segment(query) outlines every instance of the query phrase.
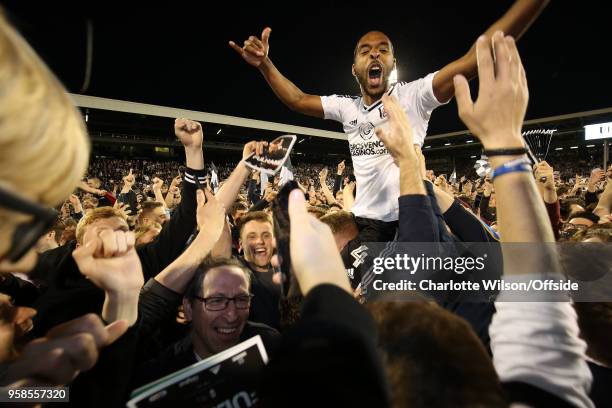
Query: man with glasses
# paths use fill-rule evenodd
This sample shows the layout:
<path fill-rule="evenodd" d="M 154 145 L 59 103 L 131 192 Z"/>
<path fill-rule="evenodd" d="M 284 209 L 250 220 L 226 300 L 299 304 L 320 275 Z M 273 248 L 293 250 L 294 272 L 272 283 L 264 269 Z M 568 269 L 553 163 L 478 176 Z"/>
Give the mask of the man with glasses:
<path fill-rule="evenodd" d="M 156 358 L 142 365 L 135 377 L 134 386 L 143 385 L 202 360 L 212 356 L 256 335 L 260 335 L 268 352 L 275 349 L 280 337 L 276 330 L 264 324 L 247 321 L 253 296 L 250 292 L 251 288 L 251 274 L 242 263 L 233 258 L 212 260 L 204 263 L 198 268 L 183 297 L 183 307 L 186 320 L 190 322 L 191 328 L 187 336 L 169 347 Z M 159 293 L 159 288 L 155 290 Z"/>

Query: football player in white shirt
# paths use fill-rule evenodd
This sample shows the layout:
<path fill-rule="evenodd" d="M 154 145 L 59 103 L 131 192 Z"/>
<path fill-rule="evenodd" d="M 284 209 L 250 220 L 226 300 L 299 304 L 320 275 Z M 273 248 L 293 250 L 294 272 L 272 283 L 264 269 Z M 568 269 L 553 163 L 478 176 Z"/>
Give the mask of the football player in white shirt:
<path fill-rule="evenodd" d="M 322 97 L 305 93 L 280 73 L 269 58 L 269 37 L 272 29 L 265 28 L 260 38 L 251 35 L 242 48 L 230 40 L 230 45 L 245 61 L 259 70 L 279 99 L 292 110 L 308 115 L 341 122 L 349 141 L 357 185 L 357 195 L 351 211 L 359 219 L 377 220 L 387 224 L 398 219 L 399 171 L 382 142 L 377 138 L 374 128 L 384 120 L 385 114 L 380 99 L 385 92 L 395 95 L 405 110 L 413 127 L 415 143 L 421 146 L 425 136 L 430 115 L 433 109 L 449 101 L 454 95 L 453 77 L 459 73 L 470 79 L 476 76 L 477 70 L 476 49 L 473 45 L 465 55 L 447 65 L 440 70 L 410 83 L 389 84 L 389 76 L 396 64 L 393 46 L 390 39 L 383 32 L 371 31 L 360 38 L 355 49 L 352 72 L 361 87 L 361 97 L 335 95 Z M 511 8 L 483 34 L 489 38 L 497 31 L 519 38 L 544 8 L 549 0 L 517 0 Z"/>

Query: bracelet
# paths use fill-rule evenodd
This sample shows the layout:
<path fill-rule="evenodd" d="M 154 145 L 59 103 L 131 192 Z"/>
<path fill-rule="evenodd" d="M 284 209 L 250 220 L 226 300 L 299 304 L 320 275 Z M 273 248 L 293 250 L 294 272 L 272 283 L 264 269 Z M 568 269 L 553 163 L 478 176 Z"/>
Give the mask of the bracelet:
<path fill-rule="evenodd" d="M 491 174 L 491 178 L 494 180 L 495 178 L 504 174 L 516 172 L 532 172 L 531 165 L 529 160 L 525 158 L 519 158 L 506 163 L 494 169 Z"/>
<path fill-rule="evenodd" d="M 503 156 L 522 155 L 528 153 L 528 149 L 525 147 L 516 148 L 498 149 L 483 150 L 482 154 L 488 157 L 497 156 Z"/>

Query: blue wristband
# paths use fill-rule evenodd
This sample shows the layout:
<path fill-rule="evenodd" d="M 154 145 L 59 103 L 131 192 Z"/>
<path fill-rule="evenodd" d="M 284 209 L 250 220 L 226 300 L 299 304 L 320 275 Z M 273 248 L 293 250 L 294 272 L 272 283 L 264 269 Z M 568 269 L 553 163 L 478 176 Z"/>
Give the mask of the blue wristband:
<path fill-rule="evenodd" d="M 529 160 L 525 158 L 520 158 L 506 163 L 494 169 L 491 174 L 491 179 L 494 180 L 495 178 L 504 174 L 516 172 L 532 172 L 531 164 Z"/>

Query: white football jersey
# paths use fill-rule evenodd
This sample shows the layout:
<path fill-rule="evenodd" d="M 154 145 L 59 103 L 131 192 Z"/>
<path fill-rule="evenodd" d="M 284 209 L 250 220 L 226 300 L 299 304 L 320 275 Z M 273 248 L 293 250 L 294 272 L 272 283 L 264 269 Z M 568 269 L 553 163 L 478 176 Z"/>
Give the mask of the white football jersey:
<path fill-rule="evenodd" d="M 394 221 L 398 220 L 399 170 L 384 145 L 375 134 L 375 128 L 383 124 L 386 119 L 386 114 L 381 99 L 370 106 L 364 105 L 362 97 L 354 96 L 332 95 L 321 97 L 325 118 L 342 122 L 344 131 L 348 137 L 349 144 L 357 186 L 356 200 L 351 210 L 356 216 L 385 221 Z M 406 112 L 413 129 L 414 143 L 422 146 L 426 133 L 430 116 L 433 109 L 442 105 L 433 94 L 432 83 L 435 72 L 423 78 L 410 82 L 399 82 L 390 87 L 387 93 L 396 97 Z"/>

